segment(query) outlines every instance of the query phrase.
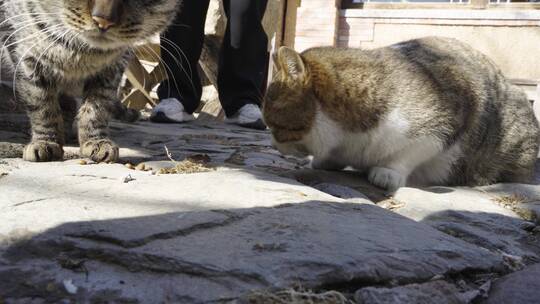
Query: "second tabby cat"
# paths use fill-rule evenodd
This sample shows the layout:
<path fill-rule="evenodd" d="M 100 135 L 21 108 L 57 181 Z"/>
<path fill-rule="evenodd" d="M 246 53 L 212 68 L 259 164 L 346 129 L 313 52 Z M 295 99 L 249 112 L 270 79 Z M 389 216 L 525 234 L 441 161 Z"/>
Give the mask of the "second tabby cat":
<path fill-rule="evenodd" d="M 313 155 L 312 167 L 322 169 L 342 169 L 348 166 L 367 172 L 370 182 L 391 191 L 408 184 L 484 185 L 497 182 L 526 182 L 530 180 L 539 149 L 540 130 L 531 105 L 522 91 L 510 83 L 488 57 L 453 39 L 429 37 L 405 42 L 373 50 L 325 48 L 314 48 L 299 54 L 288 48 L 279 49 L 277 60 L 280 71 L 269 88 L 264 105 L 264 118 L 272 133 L 275 145 L 282 153 L 302 156 Z"/>

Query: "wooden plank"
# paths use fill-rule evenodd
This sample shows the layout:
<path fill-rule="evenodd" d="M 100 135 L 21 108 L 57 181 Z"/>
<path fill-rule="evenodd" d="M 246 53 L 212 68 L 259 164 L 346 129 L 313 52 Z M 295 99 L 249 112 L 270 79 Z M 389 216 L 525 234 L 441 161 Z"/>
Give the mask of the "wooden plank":
<path fill-rule="evenodd" d="M 130 63 L 128 69 L 126 69 L 125 74 L 132 86 L 137 90 L 144 94 L 150 104 L 156 105 L 155 101 L 151 97 L 148 92 L 146 87 L 148 86 L 147 83 L 149 81 L 148 77 L 148 73 L 137 58 L 134 58 Z"/>
<path fill-rule="evenodd" d="M 297 17 L 298 11 L 298 7 L 301 5 L 300 0 L 287 0 L 286 6 L 286 10 L 284 18 L 284 28 L 283 39 L 282 45 L 294 48 L 296 33 Z"/>
<path fill-rule="evenodd" d="M 137 110 L 141 110 L 145 108 L 147 104 L 151 102 L 140 90 L 133 89 L 129 95 L 125 97 L 123 101 L 122 102 L 125 106 L 131 109 Z"/>

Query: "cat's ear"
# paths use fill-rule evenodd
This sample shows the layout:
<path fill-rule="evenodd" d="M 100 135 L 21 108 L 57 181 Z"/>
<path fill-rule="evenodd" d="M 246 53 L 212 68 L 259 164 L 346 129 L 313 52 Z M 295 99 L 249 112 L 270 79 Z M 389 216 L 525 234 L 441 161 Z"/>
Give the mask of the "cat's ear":
<path fill-rule="evenodd" d="M 277 57 L 277 62 L 281 70 L 289 77 L 296 79 L 300 79 L 304 77 L 306 73 L 305 65 L 301 57 L 297 52 L 292 49 L 288 47 L 283 46 L 278 50 Z"/>

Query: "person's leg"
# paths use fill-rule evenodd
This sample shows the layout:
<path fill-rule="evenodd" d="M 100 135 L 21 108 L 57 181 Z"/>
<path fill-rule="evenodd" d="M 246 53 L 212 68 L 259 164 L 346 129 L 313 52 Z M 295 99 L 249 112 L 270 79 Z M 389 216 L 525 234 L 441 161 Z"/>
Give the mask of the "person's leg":
<path fill-rule="evenodd" d="M 260 106 L 266 87 L 269 57 L 268 48 L 268 39 L 261 23 L 266 9 L 267 0 L 223 0 L 226 13 L 228 20 L 227 27 L 221 51 L 220 58 L 218 81 L 220 100 L 228 118 L 235 116 L 240 109 L 249 104 Z"/>
<path fill-rule="evenodd" d="M 158 95 L 161 101 L 173 98 L 179 100 L 187 113 L 192 114 L 197 108 L 200 102 L 202 91 L 201 83 L 197 67 L 204 40 L 204 28 L 206 16 L 209 4 L 209 0 L 198 0 L 194 1 L 184 1 L 181 10 L 178 14 L 174 22 L 162 36 L 161 43 L 161 53 L 162 59 L 167 67 L 168 80 L 163 81 L 158 88 Z"/>

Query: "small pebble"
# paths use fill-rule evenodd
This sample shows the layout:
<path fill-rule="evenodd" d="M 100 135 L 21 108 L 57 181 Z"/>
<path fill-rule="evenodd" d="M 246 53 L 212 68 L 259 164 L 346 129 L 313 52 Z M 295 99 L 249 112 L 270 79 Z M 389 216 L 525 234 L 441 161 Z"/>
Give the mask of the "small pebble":
<path fill-rule="evenodd" d="M 145 171 L 146 167 L 144 163 L 142 163 L 138 165 L 135 167 L 135 170 L 140 171 Z"/>
<path fill-rule="evenodd" d="M 78 287 L 74 285 L 72 280 L 70 279 L 68 279 L 63 281 L 63 284 L 67 292 L 71 294 L 77 294 L 78 288 Z"/>
<path fill-rule="evenodd" d="M 89 163 L 85 160 L 80 160 L 79 163 L 79 165 L 86 165 Z"/>
<path fill-rule="evenodd" d="M 129 173 L 129 175 L 125 177 L 122 179 L 123 183 L 128 183 L 132 181 L 134 181 L 137 179 L 133 178 Z"/>
<path fill-rule="evenodd" d="M 134 168 L 135 170 L 135 166 L 134 165 L 130 163 L 126 163 L 125 166 L 126 167 L 129 169 L 133 170 Z"/>

